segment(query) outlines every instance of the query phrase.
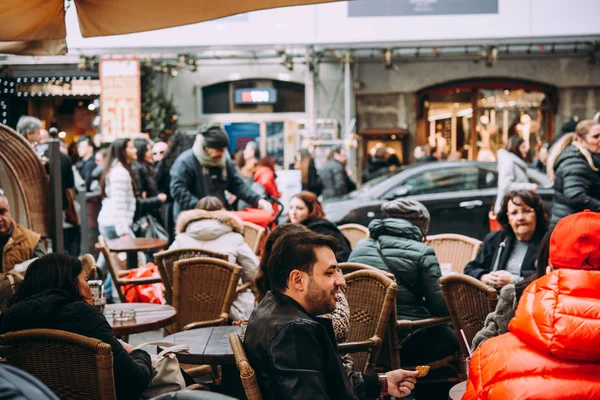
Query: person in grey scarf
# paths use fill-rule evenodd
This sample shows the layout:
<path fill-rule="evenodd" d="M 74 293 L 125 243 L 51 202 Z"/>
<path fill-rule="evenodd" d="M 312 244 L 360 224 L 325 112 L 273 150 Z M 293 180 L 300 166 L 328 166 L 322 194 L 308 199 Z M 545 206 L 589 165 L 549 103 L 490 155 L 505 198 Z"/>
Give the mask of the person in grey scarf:
<path fill-rule="evenodd" d="M 185 151 L 177 158 L 170 171 L 171 180 L 170 185 L 171 196 L 174 200 L 173 213 L 176 219 L 181 211 L 194 209 L 201 198 L 208 196 L 216 196 L 223 204 L 228 205 L 224 193 L 227 190 L 251 205 L 272 212 L 272 205 L 256 193 L 241 179 L 233 163 L 225 154 L 226 149 L 229 145 L 229 139 L 227 133 L 221 128 L 217 126 L 211 126 L 203 131 L 198 135 L 192 148 Z"/>

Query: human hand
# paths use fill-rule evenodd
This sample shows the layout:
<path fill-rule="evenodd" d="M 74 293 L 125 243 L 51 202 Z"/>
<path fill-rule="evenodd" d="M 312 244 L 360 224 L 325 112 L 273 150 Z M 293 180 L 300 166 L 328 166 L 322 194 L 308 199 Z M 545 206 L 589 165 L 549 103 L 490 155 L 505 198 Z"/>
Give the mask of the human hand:
<path fill-rule="evenodd" d="M 538 187 L 538 185 L 536 184 L 532 184 L 531 189 L 532 191 L 536 191 Z"/>
<path fill-rule="evenodd" d="M 481 276 L 480 279 L 484 284 L 488 285 L 493 286 L 493 284 L 490 279 L 490 274 L 485 274 Z"/>
<path fill-rule="evenodd" d="M 165 203 L 167 199 L 167 195 L 163 193 L 159 193 L 157 196 L 161 202 L 161 203 Z"/>
<path fill-rule="evenodd" d="M 120 341 L 123 347 L 127 352 L 127 353 L 131 353 L 135 348 L 131 345 L 123 341 Z"/>
<path fill-rule="evenodd" d="M 418 371 L 410 371 L 398 369 L 386 373 L 388 384 L 388 394 L 393 397 L 404 397 L 410 395 L 411 391 L 414 390 L 414 386 L 416 382 L 416 378 L 418 375 Z"/>
<path fill-rule="evenodd" d="M 273 208 L 271 204 L 271 203 L 264 199 L 260 199 L 258 203 L 258 208 L 263 210 L 268 211 L 272 214 L 273 214 Z"/>
<path fill-rule="evenodd" d="M 500 271 L 495 271 L 491 273 L 490 274 L 490 282 L 491 280 L 493 286 L 497 288 L 501 288 L 510 283 L 512 283 L 513 279 L 513 277 L 511 273 L 507 271 L 503 270 L 498 270 Z"/>

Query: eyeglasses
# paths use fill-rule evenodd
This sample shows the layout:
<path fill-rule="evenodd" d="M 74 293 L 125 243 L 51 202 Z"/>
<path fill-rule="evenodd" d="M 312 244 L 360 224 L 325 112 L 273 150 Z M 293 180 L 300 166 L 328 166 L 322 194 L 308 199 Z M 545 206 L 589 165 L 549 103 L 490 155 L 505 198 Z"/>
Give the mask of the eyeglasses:
<path fill-rule="evenodd" d="M 513 211 L 509 213 L 508 214 L 509 218 L 513 219 L 518 218 L 519 215 L 528 216 L 532 214 L 535 214 L 535 210 L 530 208 L 526 209 L 524 209 L 520 211 Z"/>
<path fill-rule="evenodd" d="M 0 196 L 4 196 L 5 194 L 4 190 L 0 188 Z"/>

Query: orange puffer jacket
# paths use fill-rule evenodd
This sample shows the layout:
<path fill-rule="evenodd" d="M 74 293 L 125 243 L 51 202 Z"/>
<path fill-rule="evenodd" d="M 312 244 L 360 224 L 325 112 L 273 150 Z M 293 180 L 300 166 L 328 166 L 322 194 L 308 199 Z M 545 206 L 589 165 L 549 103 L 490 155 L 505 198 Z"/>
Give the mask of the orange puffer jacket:
<path fill-rule="evenodd" d="M 463 400 L 484 399 L 506 400 L 511 399 L 559 399 L 563 400 L 600 399 L 600 271 L 560 269 L 535 281 L 527 287 L 519 303 L 514 317 L 509 326 L 510 332 L 484 342 L 471 357 L 468 386 Z"/>

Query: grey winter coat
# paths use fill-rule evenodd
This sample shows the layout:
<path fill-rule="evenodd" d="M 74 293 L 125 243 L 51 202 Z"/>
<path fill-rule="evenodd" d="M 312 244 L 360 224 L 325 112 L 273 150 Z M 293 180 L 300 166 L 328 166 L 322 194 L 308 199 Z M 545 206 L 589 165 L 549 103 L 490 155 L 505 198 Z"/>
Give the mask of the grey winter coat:
<path fill-rule="evenodd" d="M 533 190 L 533 184 L 529 182 L 529 179 L 527 173 L 527 165 L 524 160 L 523 160 L 516 155 L 504 149 L 500 149 L 497 153 L 498 162 L 497 166 L 498 170 L 498 191 L 494 210 L 497 214 L 501 208 L 504 195 L 510 191 L 519 190 Z"/>
<path fill-rule="evenodd" d="M 498 302 L 494 311 L 487 315 L 483 328 L 474 336 L 472 344 L 472 351 L 473 351 L 482 344 L 485 340 L 508 332 L 508 325 L 514 316 L 517 303 L 516 299 L 515 284 L 508 284 L 501 289 L 499 295 Z"/>
<path fill-rule="evenodd" d="M 356 186 L 350 179 L 347 174 L 343 165 L 338 161 L 332 158 L 332 159 L 328 161 L 322 169 L 320 175 L 321 182 L 323 186 L 322 195 L 324 200 L 340 197 L 345 195 L 356 188 Z"/>
<path fill-rule="evenodd" d="M 397 300 L 397 315 L 399 319 L 417 320 L 437 316 L 448 316 L 447 307 L 442 295 L 439 281 L 441 274 L 437 258 L 432 248 L 422 242 L 422 234 L 419 228 L 405 220 L 392 218 L 374 220 L 369 224 L 370 238 L 361 240 L 352 252 L 348 261 L 362 263 L 390 272 L 394 274 L 398 285 Z M 389 270 L 381 258 L 377 250 L 375 241 L 379 241 L 382 253 L 387 259 L 393 270 Z"/>
<path fill-rule="evenodd" d="M 554 167 L 555 173 L 554 192 L 552 208 L 551 225 L 555 225 L 561 218 L 588 209 L 595 212 L 600 212 L 600 171 L 593 171 L 584 155 L 574 145 L 569 145 L 563 151 L 558 158 Z M 600 167 L 600 155 L 593 155 L 592 157 L 596 167 Z"/>
<path fill-rule="evenodd" d="M 208 196 L 216 196 L 227 208 L 228 204 L 223 193 L 227 190 L 251 205 L 256 206 L 261 198 L 258 194 L 254 193 L 246 183 L 242 180 L 230 159 L 226 159 L 227 179 L 223 181 L 220 168 L 216 167 L 205 168 L 208 174 L 203 174 L 203 169 L 192 149 L 188 149 L 177 158 L 171 169 L 170 193 L 174 200 L 173 214 L 176 218 L 182 210 L 193 209 L 201 198 Z"/>

